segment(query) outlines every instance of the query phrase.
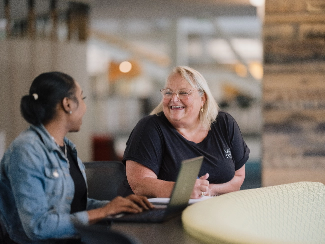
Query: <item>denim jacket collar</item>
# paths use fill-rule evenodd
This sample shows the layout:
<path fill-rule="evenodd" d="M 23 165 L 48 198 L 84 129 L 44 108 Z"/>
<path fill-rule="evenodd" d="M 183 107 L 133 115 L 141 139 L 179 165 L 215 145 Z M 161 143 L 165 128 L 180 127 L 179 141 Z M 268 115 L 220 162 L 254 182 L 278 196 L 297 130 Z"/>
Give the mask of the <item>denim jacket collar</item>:
<path fill-rule="evenodd" d="M 49 133 L 44 126 L 44 125 L 40 124 L 42 125 L 32 125 L 31 124 L 30 129 L 35 131 L 37 133 L 44 144 L 50 151 L 58 150 L 58 147 L 54 140 L 54 139 Z M 73 151 L 77 150 L 74 148 L 76 147 L 68 138 L 64 137 L 64 141 L 68 147 L 69 146 Z"/>

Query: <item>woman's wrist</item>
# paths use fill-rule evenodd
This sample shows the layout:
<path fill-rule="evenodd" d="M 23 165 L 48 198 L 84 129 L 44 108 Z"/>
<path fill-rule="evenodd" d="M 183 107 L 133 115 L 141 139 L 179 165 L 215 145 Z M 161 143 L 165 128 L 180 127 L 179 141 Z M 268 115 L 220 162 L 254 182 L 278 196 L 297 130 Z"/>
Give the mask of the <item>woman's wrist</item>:
<path fill-rule="evenodd" d="M 110 213 L 107 212 L 105 208 L 106 207 L 100 207 L 100 208 L 89 210 L 87 211 L 89 219 L 89 223 L 92 224 L 93 224 L 102 219 L 108 216 Z"/>
<path fill-rule="evenodd" d="M 215 196 L 219 196 L 220 194 L 218 192 L 216 184 L 209 184 L 209 186 L 210 196 L 214 197 Z"/>

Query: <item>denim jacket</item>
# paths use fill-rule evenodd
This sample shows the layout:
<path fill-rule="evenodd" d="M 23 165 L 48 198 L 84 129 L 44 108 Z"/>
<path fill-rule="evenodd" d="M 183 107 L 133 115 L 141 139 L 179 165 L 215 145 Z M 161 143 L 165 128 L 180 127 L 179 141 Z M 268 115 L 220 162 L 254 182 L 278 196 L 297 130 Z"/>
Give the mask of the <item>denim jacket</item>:
<path fill-rule="evenodd" d="M 64 155 L 54 141 L 43 125 L 37 126 L 30 125 L 30 128 L 20 134 L 13 142 L 5 153 L 0 164 L 0 216 L 12 240 L 19 243 L 55 243 L 53 239 L 72 238 L 77 236 L 77 232 L 74 226 L 77 224 L 88 225 L 88 215 L 86 211 L 70 214 L 70 209 L 74 194 L 74 182 L 70 175 L 68 162 Z M 65 144 L 71 148 L 73 156 L 77 158 L 79 167 L 86 181 L 85 168 L 81 161 L 77 156 L 77 152 L 74 144 L 66 138 L 64 138 Z M 93 209 L 104 206 L 109 201 L 100 201 L 87 198 L 87 210 Z"/>

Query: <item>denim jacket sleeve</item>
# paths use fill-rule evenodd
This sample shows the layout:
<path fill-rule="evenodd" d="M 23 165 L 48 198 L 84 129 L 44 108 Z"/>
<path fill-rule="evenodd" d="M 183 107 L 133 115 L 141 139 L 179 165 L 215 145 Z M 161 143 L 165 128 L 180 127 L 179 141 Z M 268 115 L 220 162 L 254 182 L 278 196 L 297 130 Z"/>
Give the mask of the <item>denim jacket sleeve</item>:
<path fill-rule="evenodd" d="M 59 238 L 68 238 L 76 235 L 76 230 L 73 225 L 77 223 L 88 225 L 88 215 L 86 211 L 70 214 L 70 207 L 74 192 L 73 182 L 69 173 L 69 168 L 63 163 L 59 153 L 54 150 L 50 152 L 40 139 L 36 137 L 28 137 L 21 141 L 11 147 L 11 151 L 7 168 L 8 176 L 11 185 L 19 216 L 27 236 L 33 240 Z"/>
<path fill-rule="evenodd" d="M 111 201 L 101 200 L 99 200 L 88 198 L 87 203 L 87 210 L 90 210 L 99 208 L 104 206 Z"/>

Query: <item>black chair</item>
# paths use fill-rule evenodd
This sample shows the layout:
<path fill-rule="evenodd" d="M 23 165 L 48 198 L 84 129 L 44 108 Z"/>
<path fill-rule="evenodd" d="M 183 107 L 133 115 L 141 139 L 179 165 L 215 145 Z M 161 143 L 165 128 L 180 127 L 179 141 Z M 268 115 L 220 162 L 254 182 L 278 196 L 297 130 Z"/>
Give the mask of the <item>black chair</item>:
<path fill-rule="evenodd" d="M 0 243 L 3 244 L 12 244 L 16 242 L 13 242 L 10 238 L 8 233 L 1 219 L 1 215 L 0 218 Z"/>
<path fill-rule="evenodd" d="M 135 238 L 120 232 L 109 230 L 109 228 L 103 225 L 93 225 L 89 226 L 75 226 L 78 231 L 81 238 L 81 242 L 84 244 L 136 244 L 140 244 L 139 240 L 135 239 Z"/>
<path fill-rule="evenodd" d="M 0 243 L 5 243 L 5 239 L 7 235 L 7 233 L 3 223 L 2 222 L 0 217 L 0 241 L 1 241 Z"/>
<path fill-rule="evenodd" d="M 0 243 L 3 244 L 9 244 L 14 243 L 10 238 L 8 233 L 6 227 L 5 223 L 4 218 L 1 212 L 0 213 Z M 7 197 L 8 191 L 8 187 L 5 186 L 1 180 L 0 183 L 1 186 L 0 189 L 0 204 L 1 208 L 4 211 L 8 210 L 8 205 L 3 202 L 2 199 L 4 199 Z"/>
<path fill-rule="evenodd" d="M 118 190 L 121 185 L 126 179 L 125 166 L 122 162 L 118 161 L 95 161 L 91 162 L 85 162 L 85 164 L 87 179 L 88 189 L 89 193 L 88 197 L 91 198 L 101 200 L 111 200 L 117 196 L 118 196 Z"/>

